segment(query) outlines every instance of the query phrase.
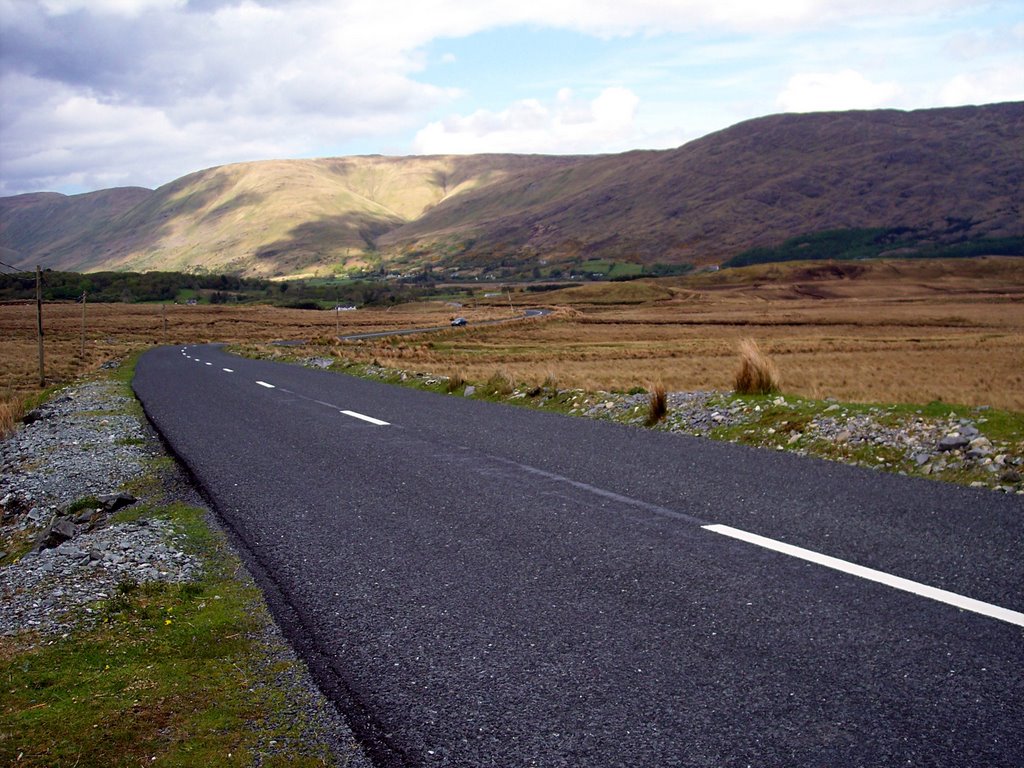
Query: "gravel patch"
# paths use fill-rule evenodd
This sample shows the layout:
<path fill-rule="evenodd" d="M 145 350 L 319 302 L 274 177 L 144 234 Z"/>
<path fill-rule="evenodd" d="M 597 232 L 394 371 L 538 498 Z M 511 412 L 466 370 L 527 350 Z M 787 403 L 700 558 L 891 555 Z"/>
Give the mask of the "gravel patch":
<path fill-rule="evenodd" d="M 175 547 L 176 538 L 168 523 L 158 520 L 141 520 L 136 523 L 119 524 L 84 533 L 55 547 L 28 553 L 17 562 L 0 570 L 0 635 L 15 635 L 26 629 L 45 635 L 66 634 L 99 618 L 102 613 L 91 606 L 115 595 L 119 584 L 153 582 L 179 583 L 191 580 L 201 566 L 196 560 Z"/>

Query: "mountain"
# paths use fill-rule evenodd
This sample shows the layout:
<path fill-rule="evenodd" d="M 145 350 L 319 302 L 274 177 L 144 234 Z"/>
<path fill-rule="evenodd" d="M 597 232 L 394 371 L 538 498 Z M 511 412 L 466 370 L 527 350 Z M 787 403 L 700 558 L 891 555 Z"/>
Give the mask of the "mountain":
<path fill-rule="evenodd" d="M 554 174 L 525 173 L 483 190 L 467 193 L 427 212 L 423 217 L 381 237 L 380 246 L 428 249 L 471 241 L 464 252 L 465 260 L 529 253 L 542 254 L 551 261 L 563 255 L 640 261 L 715 263 L 748 248 L 774 244 L 803 233 L 842 228 L 910 227 L 940 234 L 956 228 L 977 238 L 1024 235 L 1021 207 L 1021 181 L 1024 174 L 1024 103 L 910 112 L 876 111 L 774 116 L 748 121 L 666 152 L 637 152 L 591 159 Z"/>
<path fill-rule="evenodd" d="M 559 166 L 561 158 L 484 155 L 461 157 L 366 157 L 245 163 L 212 168 L 182 177 L 155 190 L 111 190 L 67 197 L 49 192 L 0 198 L 0 244 L 16 266 L 41 266 L 81 271 L 114 270 L 170 270 L 244 273 L 250 275 L 279 275 L 345 264 L 359 266 L 373 256 L 373 241 L 380 235 L 404 224 L 453 195 L 493 183 L 528 166 Z"/>
<path fill-rule="evenodd" d="M 252 275 L 281 275 L 397 265 L 522 270 L 541 264 L 601 259 L 647 264 L 717 263 L 753 247 L 775 246 L 794 237 L 826 230 L 909 228 L 936 242 L 1024 236 L 1022 181 L 1024 171 L 1024 102 L 905 112 L 890 110 L 778 115 L 747 121 L 671 150 L 575 157 L 498 155 L 414 157 L 363 157 L 243 163 L 198 171 L 155 190 L 115 189 L 68 197 L 47 192 L 0 199 L 0 249 L 9 263 L 86 271 L 103 269 L 229 271 Z"/>

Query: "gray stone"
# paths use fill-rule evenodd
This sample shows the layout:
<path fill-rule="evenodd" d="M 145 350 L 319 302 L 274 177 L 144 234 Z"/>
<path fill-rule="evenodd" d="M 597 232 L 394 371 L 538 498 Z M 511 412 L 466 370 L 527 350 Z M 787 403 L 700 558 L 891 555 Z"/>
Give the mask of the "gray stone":
<path fill-rule="evenodd" d="M 38 549 L 50 549 L 58 546 L 74 537 L 75 533 L 75 527 L 73 523 L 66 519 L 60 518 L 53 523 L 40 537 L 38 541 Z"/>
<path fill-rule="evenodd" d="M 938 443 L 938 450 L 943 451 L 950 451 L 965 448 L 970 444 L 970 439 L 965 436 L 957 434 L 944 436 Z"/>
<path fill-rule="evenodd" d="M 914 456 L 914 460 L 917 466 L 922 466 L 928 462 L 931 458 L 931 455 L 927 453 L 919 453 Z"/>
<path fill-rule="evenodd" d="M 75 517 L 74 522 L 77 524 L 87 524 L 91 522 L 96 514 L 98 510 L 88 509 L 83 511 Z"/>
<path fill-rule="evenodd" d="M 133 495 L 122 492 L 114 494 L 105 494 L 98 497 L 99 502 L 101 503 L 104 511 L 111 513 L 135 503 L 138 500 Z"/>
<path fill-rule="evenodd" d="M 23 424 L 28 425 L 34 424 L 36 422 L 48 418 L 52 415 L 49 410 L 43 407 L 39 407 L 31 410 L 24 415 L 21 420 Z"/>
<path fill-rule="evenodd" d="M 476 387 L 472 385 L 467 385 L 464 390 L 463 395 L 466 397 L 472 396 L 476 392 Z"/>
<path fill-rule="evenodd" d="M 62 543 L 56 547 L 58 554 L 74 558 L 83 556 L 85 552 L 68 541 Z"/>

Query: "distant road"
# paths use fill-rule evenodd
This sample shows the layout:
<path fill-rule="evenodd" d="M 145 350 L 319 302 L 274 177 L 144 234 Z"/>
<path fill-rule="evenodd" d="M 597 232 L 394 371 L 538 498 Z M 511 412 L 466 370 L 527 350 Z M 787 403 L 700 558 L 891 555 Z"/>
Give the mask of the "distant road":
<path fill-rule="evenodd" d="M 236 358 L 212 345 L 151 349 L 139 360 L 134 387 L 152 421 L 186 464 L 237 539 L 287 632 L 380 766 L 945 766 L 1021 766 L 1024 752 L 1024 501 L 1006 496 L 773 452 L 413 390 L 300 367 Z"/>
<path fill-rule="evenodd" d="M 400 335 L 407 335 L 450 330 L 454 326 L 449 325 L 395 330 L 357 334 L 353 334 L 337 337 L 341 340 L 346 341 L 376 338 Z M 528 309 L 521 315 L 515 317 L 472 322 L 462 327 L 475 327 L 502 324 L 521 319 L 544 316 L 550 314 L 550 310 L 540 309 Z"/>
<path fill-rule="evenodd" d="M 346 335 L 336 337 L 342 341 L 351 341 L 394 336 L 419 334 L 450 330 L 453 326 L 449 325 L 427 327 L 400 329 Z M 533 317 L 545 316 L 551 314 L 551 310 L 541 309 L 530 309 L 521 314 L 513 317 L 473 322 L 461 327 L 474 327 L 496 325 Z M 275 341 L 278 346 L 300 346 L 306 344 L 306 340 Z"/>

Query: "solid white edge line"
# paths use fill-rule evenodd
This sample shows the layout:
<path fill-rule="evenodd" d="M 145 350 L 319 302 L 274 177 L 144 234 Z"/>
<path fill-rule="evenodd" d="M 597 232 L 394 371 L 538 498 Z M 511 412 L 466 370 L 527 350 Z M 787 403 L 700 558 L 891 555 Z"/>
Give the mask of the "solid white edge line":
<path fill-rule="evenodd" d="M 227 368 L 223 368 L 221 369 L 225 372 L 232 373 L 234 372 L 233 369 Z"/>
<path fill-rule="evenodd" d="M 906 579 L 839 559 L 728 526 L 716 524 L 701 526 L 704 529 L 853 575 L 989 617 L 1024 627 L 1024 613 L 1018 612 Z"/>
<path fill-rule="evenodd" d="M 257 379 L 256 383 L 261 386 L 271 389 L 276 388 L 275 385 L 262 381 L 258 380 Z"/>
<path fill-rule="evenodd" d="M 341 410 L 340 413 L 358 419 L 380 426 L 386 426 L 390 424 L 387 422 L 355 412 L 347 410 Z"/>

